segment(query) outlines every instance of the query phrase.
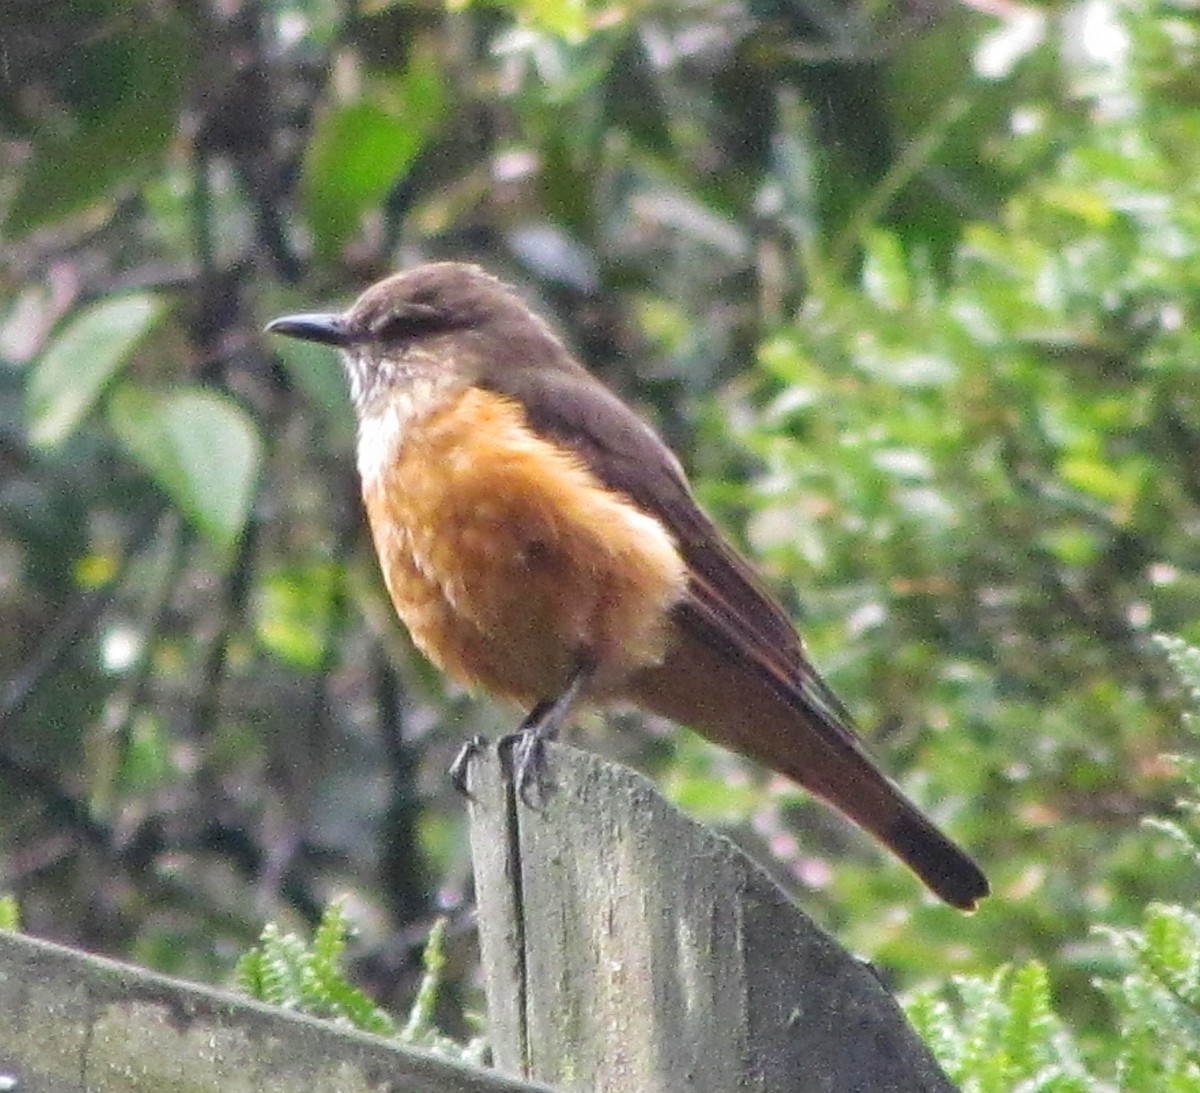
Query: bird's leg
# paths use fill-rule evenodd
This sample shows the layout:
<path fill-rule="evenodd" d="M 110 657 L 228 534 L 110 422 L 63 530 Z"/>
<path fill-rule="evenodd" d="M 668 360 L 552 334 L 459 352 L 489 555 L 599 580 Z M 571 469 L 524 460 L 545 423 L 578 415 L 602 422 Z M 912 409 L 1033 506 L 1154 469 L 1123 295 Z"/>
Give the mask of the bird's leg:
<path fill-rule="evenodd" d="M 474 734 L 463 744 L 448 768 L 447 773 L 452 786 L 461 796 L 471 798 L 467 786 L 467 777 L 469 765 L 474 756 L 486 747 L 488 741 L 480 734 Z"/>
<path fill-rule="evenodd" d="M 509 744 L 513 745 L 513 765 L 517 794 L 525 804 L 534 807 L 534 798 L 544 798 L 544 743 L 555 738 L 594 671 L 594 664 L 588 659 L 581 659 L 569 678 L 562 692 L 553 699 L 545 699 L 538 702 L 523 721 L 517 732 L 501 741 L 502 745 Z"/>

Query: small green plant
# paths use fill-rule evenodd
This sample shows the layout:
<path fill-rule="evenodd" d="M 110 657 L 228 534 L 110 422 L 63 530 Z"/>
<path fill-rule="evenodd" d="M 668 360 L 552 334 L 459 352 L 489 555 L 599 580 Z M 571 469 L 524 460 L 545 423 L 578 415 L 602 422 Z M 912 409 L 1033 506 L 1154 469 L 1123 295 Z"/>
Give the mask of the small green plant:
<path fill-rule="evenodd" d="M 239 989 L 265 1003 L 299 1011 L 419 1047 L 459 1061 L 478 1064 L 484 1060 L 487 1044 L 479 1037 L 463 1045 L 444 1035 L 434 1024 L 434 1011 L 445 962 L 444 946 L 445 920 L 438 920 L 430 932 L 423 955 L 424 974 L 406 1022 L 399 1029 L 394 1019 L 347 979 L 341 964 L 350 930 L 342 900 L 336 900 L 327 907 L 310 943 L 269 923 L 264 929 L 259 943 L 239 960 L 234 976 Z"/>
<path fill-rule="evenodd" d="M 0 896 L 0 930 L 11 931 L 17 931 L 21 930 L 19 907 L 15 896 L 9 895 Z"/>
<path fill-rule="evenodd" d="M 1086 1072 L 1070 1032 L 1054 1012 L 1046 969 L 1036 961 L 1013 968 L 1003 968 L 990 978 L 962 976 L 954 981 L 955 1002 L 947 1001 L 944 991 L 919 992 L 910 997 L 906 1007 L 911 1021 L 930 1046 L 948 1074 L 962 1085 L 963 1093 L 1084 1093 L 1102 1088 Z"/>
<path fill-rule="evenodd" d="M 952 1079 L 960 1083 L 964 1093 L 1116 1093 L 1192 1093 L 1200 1089 L 1200 914 L 1196 908 L 1151 902 L 1134 927 L 1097 926 L 1096 931 L 1114 950 L 1122 974 L 1099 978 L 1095 984 L 1111 999 L 1118 1035 L 1097 1042 L 1077 1039 L 1055 1013 L 1047 970 L 1036 961 L 998 971 L 992 978 L 968 977 L 955 979 L 953 989 L 916 992 L 905 1003 L 910 1017 Z M 1157 818 L 1146 827 L 1166 835 L 1175 849 L 1200 869 L 1200 758 L 1175 755 L 1174 760 L 1188 790 L 1178 804 L 1178 819 Z M 1185 715 L 1185 724 L 1200 737 L 1200 650 L 1176 638 L 1161 636 L 1157 639 L 1198 711 Z"/>
<path fill-rule="evenodd" d="M 1174 904 L 1152 903 L 1146 907 L 1139 925 L 1130 929 L 1103 928 L 1099 931 L 1113 943 L 1128 971 L 1123 980 L 1099 984 L 1113 1000 L 1122 1032 L 1118 1074 L 1121 1090 L 1200 1090 L 1200 904 L 1189 908 Z M 1167 835 L 1172 846 L 1200 871 L 1200 760 L 1194 755 L 1172 756 L 1189 790 L 1177 803 L 1179 819 L 1155 818 L 1146 822 L 1150 828 Z M 1200 739 L 1200 650 L 1179 639 L 1160 635 L 1157 639 L 1188 693 L 1194 710 L 1184 716 L 1185 725 Z"/>

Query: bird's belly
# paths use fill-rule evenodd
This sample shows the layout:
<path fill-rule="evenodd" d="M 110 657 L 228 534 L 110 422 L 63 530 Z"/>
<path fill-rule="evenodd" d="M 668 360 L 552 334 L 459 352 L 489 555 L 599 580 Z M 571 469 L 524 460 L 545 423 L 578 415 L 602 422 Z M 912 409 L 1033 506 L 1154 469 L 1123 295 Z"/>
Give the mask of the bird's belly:
<path fill-rule="evenodd" d="M 364 496 L 376 546 L 392 601 L 419 648 L 441 668 L 463 683 L 528 704 L 558 694 L 582 657 L 596 663 L 591 698 L 615 691 L 633 671 L 659 663 L 666 653 L 668 612 L 686 589 L 686 568 L 663 525 L 605 487 L 569 452 L 530 432 L 518 405 L 482 390 L 469 389 L 451 403 L 408 427 L 376 474 L 364 475 Z"/>

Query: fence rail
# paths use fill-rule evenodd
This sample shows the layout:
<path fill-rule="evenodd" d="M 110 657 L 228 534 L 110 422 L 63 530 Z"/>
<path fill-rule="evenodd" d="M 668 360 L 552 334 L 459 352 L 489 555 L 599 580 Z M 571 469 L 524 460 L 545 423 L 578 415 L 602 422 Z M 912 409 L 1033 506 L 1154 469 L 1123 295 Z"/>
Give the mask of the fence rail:
<path fill-rule="evenodd" d="M 506 761 L 491 748 L 481 753 L 469 768 L 471 831 L 490 1031 L 498 1072 L 465 1067 L 370 1036 L 17 935 L 0 933 L 0 1088 L 15 1093 L 241 1093 L 551 1093 L 548 1088 L 591 1093 L 834 1093 L 954 1093 L 952 1087 L 869 967 L 848 954 L 790 903 L 773 881 L 728 841 L 681 815 L 637 774 L 566 747 L 548 749 L 550 793 L 537 809 L 515 803 Z"/>
<path fill-rule="evenodd" d="M 551 1093 L 546 1087 L 463 1066 L 368 1035 L 344 1030 L 330 1024 L 22 936 L 0 933 L 0 1089 L 13 1093 L 359 1093 Z"/>

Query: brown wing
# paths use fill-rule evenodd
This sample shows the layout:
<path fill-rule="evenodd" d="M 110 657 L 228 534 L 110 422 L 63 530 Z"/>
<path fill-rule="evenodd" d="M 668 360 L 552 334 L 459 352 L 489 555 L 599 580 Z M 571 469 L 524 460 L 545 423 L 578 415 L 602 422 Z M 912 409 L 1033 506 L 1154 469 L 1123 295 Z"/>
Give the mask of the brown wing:
<path fill-rule="evenodd" d="M 679 624 L 699 639 L 752 665 L 789 700 L 807 707 L 823 730 L 858 749 L 849 713 L 806 658 L 799 635 L 777 602 L 764 588 L 748 563 L 734 550 L 694 500 L 678 460 L 645 422 L 600 384 L 581 373 L 509 368 L 487 385 L 496 392 L 514 398 L 524 406 L 531 428 L 575 451 L 602 483 L 625 494 L 646 512 L 663 522 L 676 538 L 691 575 L 689 596 L 677 610 Z"/>

